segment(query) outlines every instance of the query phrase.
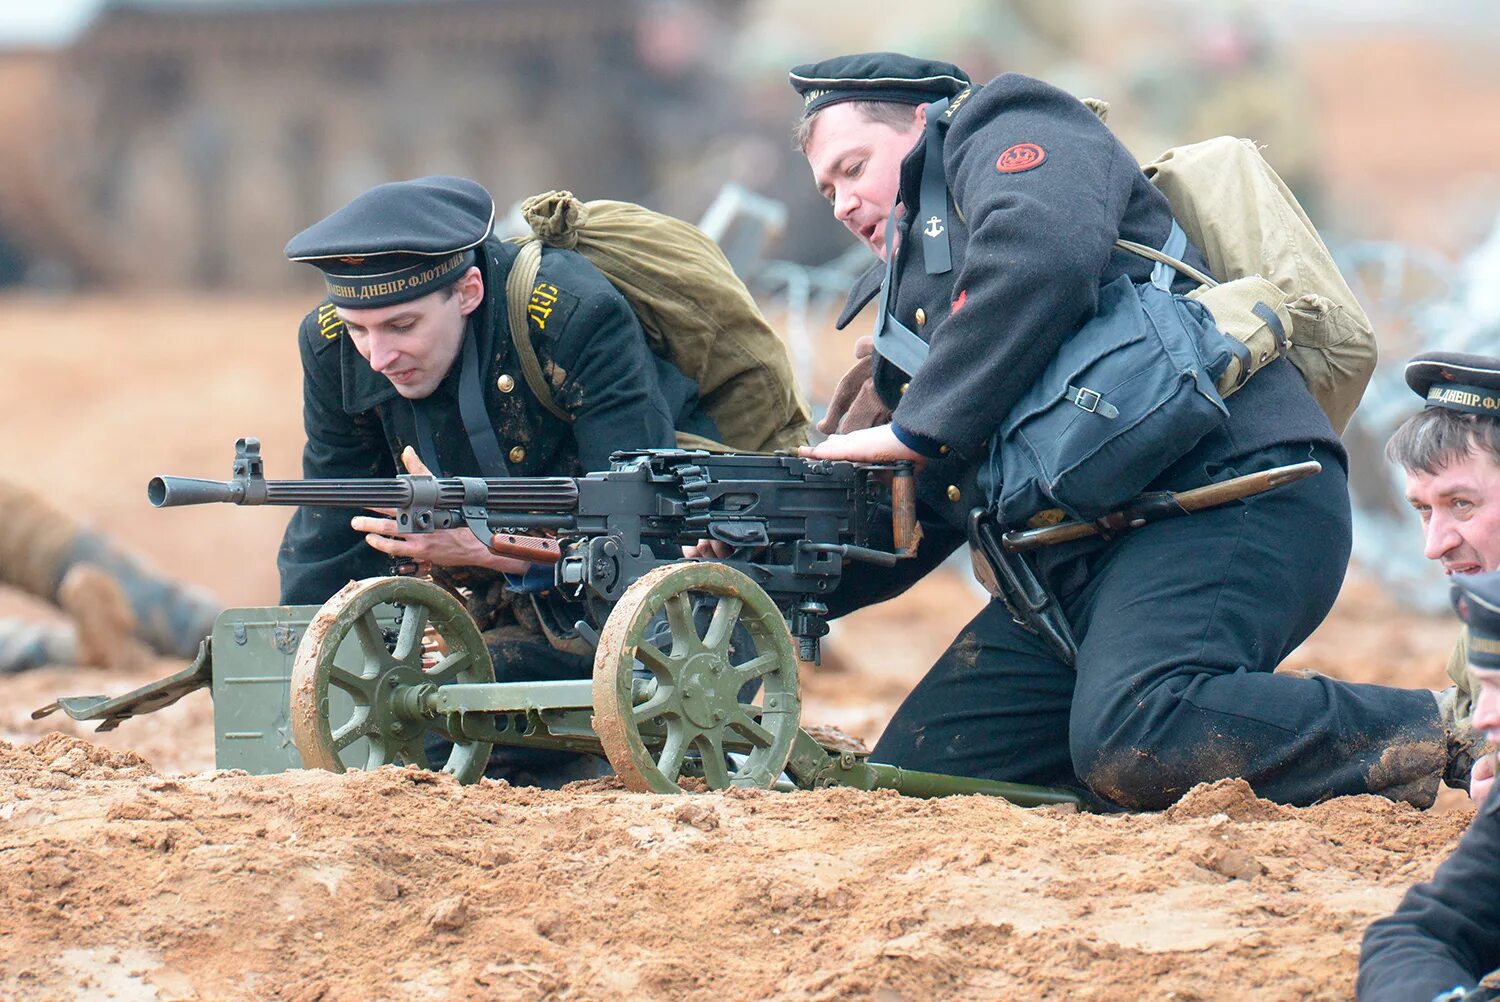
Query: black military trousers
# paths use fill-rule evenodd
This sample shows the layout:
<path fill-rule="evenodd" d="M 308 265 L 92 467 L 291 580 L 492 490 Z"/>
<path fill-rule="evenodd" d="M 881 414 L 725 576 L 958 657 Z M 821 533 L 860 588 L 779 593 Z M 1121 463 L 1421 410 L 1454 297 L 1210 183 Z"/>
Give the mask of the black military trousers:
<path fill-rule="evenodd" d="M 898 710 L 873 752 L 873 759 L 913 769 L 1046 785 L 1083 786 L 1120 808 L 1151 809 L 1167 806 L 1198 782 L 1243 776 L 1261 796 L 1298 806 L 1336 795 L 1378 792 L 1396 799 L 1431 802 L 1446 751 L 1435 702 L 1430 693 L 1272 672 L 1325 616 L 1342 584 L 1350 549 L 1351 525 L 1345 473 L 1337 455 L 1312 447 L 1325 471 L 1308 480 L 1212 510 L 1147 526 L 1075 556 L 1039 568 L 1061 600 L 1079 645 L 1077 672 L 1052 657 L 1036 637 L 1015 624 L 1001 602 L 993 601 L 971 621 Z M 1199 483 L 1308 459 L 1310 446 L 1277 447 L 1197 471 Z"/>

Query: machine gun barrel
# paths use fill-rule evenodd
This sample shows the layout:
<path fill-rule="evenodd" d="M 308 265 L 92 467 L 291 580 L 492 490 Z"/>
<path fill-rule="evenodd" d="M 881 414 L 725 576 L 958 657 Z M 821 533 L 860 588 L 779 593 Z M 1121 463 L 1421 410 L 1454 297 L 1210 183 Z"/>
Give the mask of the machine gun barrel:
<path fill-rule="evenodd" d="M 340 481 L 238 479 L 226 482 L 158 475 L 148 483 L 148 499 L 155 508 L 212 503 L 350 508 L 402 508 L 414 505 L 457 510 L 472 502 L 464 478 L 436 478 L 414 474 L 385 479 L 356 479 Z M 573 478 L 502 478 L 470 482 L 483 484 L 483 504 L 492 512 L 524 514 L 562 514 L 577 510 L 578 488 Z"/>
<path fill-rule="evenodd" d="M 213 503 L 243 503 L 244 485 L 238 482 L 225 482 L 194 478 L 167 476 L 160 476 L 152 479 L 148 484 L 148 498 L 153 507 L 167 507 Z"/>

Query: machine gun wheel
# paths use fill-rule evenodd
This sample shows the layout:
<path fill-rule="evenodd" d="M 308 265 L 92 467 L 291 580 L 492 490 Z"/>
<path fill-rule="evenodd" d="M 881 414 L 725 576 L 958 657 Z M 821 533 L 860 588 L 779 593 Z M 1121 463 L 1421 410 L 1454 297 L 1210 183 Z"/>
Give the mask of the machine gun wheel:
<path fill-rule="evenodd" d="M 364 770 L 397 762 L 432 769 L 425 746 L 429 730 L 453 740 L 444 720 L 423 712 L 424 697 L 446 683 L 493 683 L 493 663 L 476 624 L 456 598 L 432 582 L 406 577 L 381 577 L 352 582 L 320 608 L 307 627 L 294 658 L 291 688 L 291 719 L 294 741 L 305 767 L 344 772 L 346 765 L 339 753 L 363 737 L 368 747 Z M 442 769 L 467 784 L 482 776 L 493 744 L 457 737 Z M 355 709 L 346 721 L 330 721 L 330 685 L 350 695 Z M 357 643 L 359 668 L 353 670 L 334 663 L 342 644 L 352 632 Z M 401 606 L 399 623 L 392 636 L 377 622 L 376 609 L 383 605 Z M 428 669 L 423 664 L 424 638 L 430 630 L 437 637 L 440 660 Z"/>
<path fill-rule="evenodd" d="M 683 793 L 678 781 L 692 751 L 710 789 L 737 787 L 769 788 L 784 771 L 798 728 L 800 705 L 796 655 L 783 616 L 767 593 L 746 575 L 723 564 L 704 562 L 665 565 L 645 574 L 624 592 L 602 629 L 593 672 L 593 727 L 609 760 L 627 787 L 638 792 Z M 737 650 L 731 641 L 740 625 L 753 643 L 753 650 Z M 669 650 L 660 645 L 658 613 L 664 613 L 670 636 Z M 694 611 L 703 611 L 710 621 L 700 634 Z M 737 769 L 726 759 L 726 750 L 744 756 Z M 740 702 L 757 681 L 760 688 L 753 701 Z"/>

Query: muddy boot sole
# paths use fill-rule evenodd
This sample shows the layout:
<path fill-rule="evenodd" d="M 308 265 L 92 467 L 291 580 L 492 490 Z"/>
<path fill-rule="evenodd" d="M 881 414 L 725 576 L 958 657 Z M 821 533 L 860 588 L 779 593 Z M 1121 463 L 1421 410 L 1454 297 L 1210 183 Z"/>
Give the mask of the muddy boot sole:
<path fill-rule="evenodd" d="M 131 671 L 145 667 L 155 660 L 154 654 L 135 637 L 136 619 L 123 589 L 105 570 L 91 564 L 76 564 L 68 570 L 58 587 L 58 603 L 74 621 L 77 632 L 78 663 L 118 671 Z"/>

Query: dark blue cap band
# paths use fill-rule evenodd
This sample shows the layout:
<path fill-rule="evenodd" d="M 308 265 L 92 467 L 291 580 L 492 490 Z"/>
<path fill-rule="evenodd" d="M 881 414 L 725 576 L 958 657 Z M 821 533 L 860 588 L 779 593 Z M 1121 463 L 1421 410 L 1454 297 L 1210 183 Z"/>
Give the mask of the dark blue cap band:
<path fill-rule="evenodd" d="M 1440 408 L 1495 417 L 1500 417 L 1500 391 L 1493 389 L 1466 384 L 1452 383 L 1433 383 L 1426 392 L 1426 408 Z"/>
<path fill-rule="evenodd" d="M 1468 660 L 1475 668 L 1500 671 L 1500 571 L 1469 576 L 1455 576 L 1451 589 L 1452 603 L 1461 620 L 1466 624 Z"/>
<path fill-rule="evenodd" d="M 408 267 L 375 275 L 341 274 L 325 269 L 324 273 L 330 301 L 337 306 L 352 308 L 375 308 L 415 299 L 439 290 L 458 280 L 475 262 L 475 252 L 469 250 L 440 259 L 426 258 Z"/>

